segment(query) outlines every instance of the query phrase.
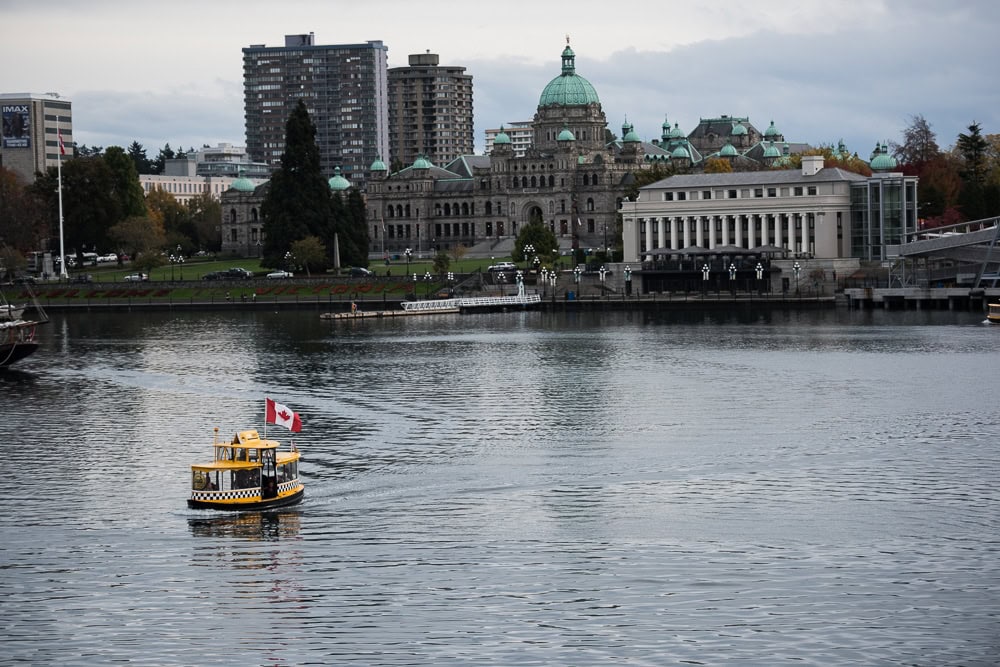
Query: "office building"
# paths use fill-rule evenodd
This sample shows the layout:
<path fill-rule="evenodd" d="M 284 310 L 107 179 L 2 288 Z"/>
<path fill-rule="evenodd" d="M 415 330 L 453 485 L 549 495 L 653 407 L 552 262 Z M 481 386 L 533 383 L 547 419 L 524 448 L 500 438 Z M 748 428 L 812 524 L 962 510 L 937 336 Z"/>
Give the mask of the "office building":
<path fill-rule="evenodd" d="M 278 167 L 285 148 L 285 130 L 288 117 L 299 100 L 303 100 L 315 126 L 322 172 L 329 178 L 337 167 L 354 183 L 363 183 L 371 162 L 389 155 L 387 65 L 387 47 L 380 41 L 369 41 L 363 44 L 315 45 L 314 33 L 286 36 L 284 47 L 251 46 L 243 49 L 245 117 L 247 146 L 251 159 Z"/>
<path fill-rule="evenodd" d="M 485 130 L 485 154 L 491 155 L 496 137 L 502 133 L 510 140 L 510 148 L 514 157 L 524 157 L 527 151 L 531 147 L 533 139 L 533 130 L 531 121 L 515 121 L 498 128 Z"/>
<path fill-rule="evenodd" d="M 73 156 L 72 102 L 54 93 L 39 95 L 28 93 L 10 94 L 0 94 L 0 114 L 2 118 L 2 137 L 0 141 L 0 165 L 13 171 L 29 183 L 34 181 L 36 172 L 44 172 L 49 167 L 56 167 L 60 158 L 60 133 L 65 151 L 61 158 L 66 159 Z"/>
<path fill-rule="evenodd" d="M 407 166 L 421 156 L 437 164 L 447 164 L 460 156 L 472 154 L 474 149 L 473 114 L 473 80 L 463 67 L 439 65 L 439 55 L 428 52 L 409 56 L 409 66 L 388 69 L 390 136 L 390 153 L 381 157 Z"/>

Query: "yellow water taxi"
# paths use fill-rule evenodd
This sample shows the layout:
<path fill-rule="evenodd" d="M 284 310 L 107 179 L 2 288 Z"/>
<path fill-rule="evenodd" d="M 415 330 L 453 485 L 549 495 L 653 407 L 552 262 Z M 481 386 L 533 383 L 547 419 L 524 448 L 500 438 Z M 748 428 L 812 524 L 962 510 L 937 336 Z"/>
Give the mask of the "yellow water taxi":
<path fill-rule="evenodd" d="M 996 324 L 1000 324 L 1000 304 L 988 304 L 988 309 L 987 320 L 991 323 Z"/>
<path fill-rule="evenodd" d="M 304 486 L 298 478 L 299 450 L 294 446 L 281 452 L 279 441 L 260 438 L 257 430 L 246 430 L 238 432 L 231 441 L 220 441 L 216 426 L 213 445 L 214 461 L 191 465 L 192 492 L 187 504 L 190 508 L 238 511 L 263 510 L 295 504 L 304 498 Z"/>

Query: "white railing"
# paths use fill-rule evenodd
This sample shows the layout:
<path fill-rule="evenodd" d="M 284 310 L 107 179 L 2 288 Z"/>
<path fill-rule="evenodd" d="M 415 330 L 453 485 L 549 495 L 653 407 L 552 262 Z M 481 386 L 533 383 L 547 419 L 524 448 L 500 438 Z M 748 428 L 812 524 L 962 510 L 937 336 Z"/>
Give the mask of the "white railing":
<path fill-rule="evenodd" d="M 525 295 L 457 298 L 437 300 L 415 301 L 402 302 L 403 310 L 412 311 L 443 311 L 461 308 L 469 308 L 499 306 L 512 306 L 537 304 L 541 302 L 540 294 Z"/>

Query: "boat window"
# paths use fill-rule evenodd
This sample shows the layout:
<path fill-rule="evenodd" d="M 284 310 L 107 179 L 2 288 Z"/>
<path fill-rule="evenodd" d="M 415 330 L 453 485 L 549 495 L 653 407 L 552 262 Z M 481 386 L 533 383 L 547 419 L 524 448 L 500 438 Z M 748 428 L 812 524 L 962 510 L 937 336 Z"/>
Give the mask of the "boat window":
<path fill-rule="evenodd" d="M 258 459 L 258 450 L 255 448 L 250 448 L 247 450 L 248 454 L 248 460 L 255 463 Z"/>
<path fill-rule="evenodd" d="M 246 460 L 246 450 L 242 448 L 237 448 L 235 451 L 235 455 L 234 460 L 241 461 Z"/>
<path fill-rule="evenodd" d="M 251 469 L 249 470 L 237 470 L 231 472 L 232 489 L 260 488 L 260 469 Z"/>
<path fill-rule="evenodd" d="M 192 480 L 192 489 L 196 491 L 211 491 L 218 490 L 218 484 L 217 475 L 213 475 L 211 471 L 193 471 Z"/>

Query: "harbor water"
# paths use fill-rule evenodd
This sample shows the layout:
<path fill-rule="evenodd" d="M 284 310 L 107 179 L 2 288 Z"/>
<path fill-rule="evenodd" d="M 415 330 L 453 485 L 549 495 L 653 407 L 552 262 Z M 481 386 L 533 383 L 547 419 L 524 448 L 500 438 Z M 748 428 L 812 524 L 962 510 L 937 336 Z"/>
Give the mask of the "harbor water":
<path fill-rule="evenodd" d="M 996 665 L 1000 659 L 1000 330 L 972 313 L 825 310 L 818 312 L 556 313 L 522 312 L 322 322 L 316 312 L 273 312 L 205 312 L 57 313 L 39 331 L 42 349 L 0 376 L 5 511 L 0 516 L 0 621 L 5 665 L 133 665 Z M 262 430 L 265 396 L 299 411 L 306 499 L 301 505 L 265 514 L 187 510 L 191 463 L 210 459 L 213 427 L 225 438 L 246 427 Z M 271 425 L 266 434 L 290 446 L 289 432 Z"/>

